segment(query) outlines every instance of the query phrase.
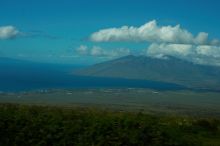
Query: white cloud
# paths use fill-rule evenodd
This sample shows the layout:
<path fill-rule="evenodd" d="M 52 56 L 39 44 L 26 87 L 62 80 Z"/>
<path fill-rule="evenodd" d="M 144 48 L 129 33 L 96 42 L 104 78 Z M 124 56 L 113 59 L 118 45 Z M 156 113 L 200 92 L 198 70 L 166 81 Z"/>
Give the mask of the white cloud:
<path fill-rule="evenodd" d="M 87 55 L 88 53 L 88 47 L 84 45 L 82 45 L 77 48 L 76 49 L 77 52 L 81 55 Z"/>
<path fill-rule="evenodd" d="M 171 56 L 175 57 L 192 62 L 197 64 L 214 65 L 220 66 L 220 48 L 219 46 L 203 45 L 199 45 L 181 44 L 165 44 L 167 43 L 160 44 L 152 43 L 146 50 L 145 55 L 157 58 L 159 58 L 158 55 L 162 56 L 163 57 Z"/>
<path fill-rule="evenodd" d="M 202 32 L 200 32 L 195 39 L 195 44 L 202 45 L 203 44 L 207 44 L 208 42 L 207 43 L 208 39 L 208 33 Z"/>
<path fill-rule="evenodd" d="M 213 39 L 210 43 L 210 45 L 217 46 L 219 46 L 220 45 L 220 41 L 217 39 Z"/>
<path fill-rule="evenodd" d="M 101 47 L 97 46 L 93 46 L 90 52 L 91 55 L 94 56 L 104 56 L 108 55 L 107 52 L 104 51 Z"/>
<path fill-rule="evenodd" d="M 19 30 L 18 30 L 13 26 L 1 26 L 0 29 L 0 40 L 11 39 L 17 37 L 19 34 L 20 33 Z"/>
<path fill-rule="evenodd" d="M 209 41 L 208 38 L 208 33 L 203 32 L 197 33 L 199 34 L 195 37 L 192 33 L 187 30 L 180 27 L 180 25 L 173 26 L 167 25 L 169 26 L 158 26 L 156 20 L 153 20 L 139 27 L 130 26 L 123 26 L 119 28 L 111 28 L 99 30 L 98 32 L 93 33 L 90 37 L 91 40 L 95 42 L 101 42 L 122 41 L 132 41 L 136 42 L 139 41 L 143 41 L 155 43 L 169 43 L 184 44 L 188 44 L 207 45 L 211 43 L 215 44 L 219 41 L 217 40 Z"/>
<path fill-rule="evenodd" d="M 108 49 L 104 49 L 98 46 L 92 46 L 91 48 L 87 46 L 83 45 L 79 46 L 79 47 L 75 49 L 76 53 L 83 56 L 87 56 L 102 57 L 111 57 L 109 58 L 115 57 L 119 57 L 129 55 L 131 53 L 130 49 L 124 48 L 111 49 L 112 50 Z"/>
<path fill-rule="evenodd" d="M 190 55 L 191 52 L 192 54 L 192 45 L 182 44 L 158 44 L 152 43 L 154 44 L 151 44 L 147 50 L 147 55 L 151 55 L 152 56 L 160 54 L 166 55 L 179 56 L 185 56 Z"/>

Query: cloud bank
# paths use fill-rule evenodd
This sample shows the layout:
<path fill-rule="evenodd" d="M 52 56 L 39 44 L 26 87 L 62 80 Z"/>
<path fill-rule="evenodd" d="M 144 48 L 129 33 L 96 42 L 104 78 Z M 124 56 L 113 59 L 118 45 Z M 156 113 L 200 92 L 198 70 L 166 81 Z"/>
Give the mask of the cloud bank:
<path fill-rule="evenodd" d="M 130 41 L 137 42 L 144 41 L 149 42 L 166 43 L 187 44 L 204 45 L 208 45 L 210 44 L 215 45 L 219 44 L 219 41 L 215 39 L 210 41 L 208 39 L 208 33 L 203 32 L 199 32 L 195 37 L 192 33 L 187 30 L 180 27 L 180 25 L 173 26 L 167 25 L 169 26 L 158 26 L 156 20 L 153 20 L 139 27 L 129 26 L 123 26 L 120 28 L 111 28 L 99 30 L 99 31 L 94 33 L 90 36 L 90 40 L 94 41 L 95 42 L 101 42 L 122 41 L 127 41 L 132 42 Z"/>
<path fill-rule="evenodd" d="M 79 46 L 79 47 L 75 49 L 76 53 L 83 56 L 87 56 L 102 57 L 111 57 L 109 58 L 118 57 L 125 56 L 130 54 L 131 53 L 130 49 L 124 48 L 119 48 L 112 50 L 107 49 L 103 49 L 102 47 L 97 46 L 89 47 L 85 45 L 83 45 Z"/>
<path fill-rule="evenodd" d="M 160 44 L 152 43 L 145 51 L 145 55 L 156 58 L 163 59 L 167 59 L 169 55 L 170 56 L 178 58 L 192 62 L 197 64 L 210 65 L 220 66 L 220 47 L 218 46 L 203 45 L 199 45 L 179 44 L 165 44 L 167 43 Z"/>
<path fill-rule="evenodd" d="M 0 26 L 0 40 L 4 40 L 11 39 L 16 37 L 20 34 L 19 30 L 18 30 L 13 26 Z"/>

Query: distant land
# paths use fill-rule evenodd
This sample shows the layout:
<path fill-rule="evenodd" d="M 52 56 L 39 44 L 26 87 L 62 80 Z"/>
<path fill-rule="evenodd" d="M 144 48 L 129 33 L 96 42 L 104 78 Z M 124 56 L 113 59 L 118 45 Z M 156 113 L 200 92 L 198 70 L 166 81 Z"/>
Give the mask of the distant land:
<path fill-rule="evenodd" d="M 201 92 L 186 90 L 159 90 L 144 88 L 83 88 L 79 89 L 75 88 L 76 89 L 62 89 L 40 90 L 28 91 L 13 93 L 9 92 L 0 93 L 0 103 L 13 103 L 20 104 L 53 106 L 76 107 L 87 107 L 120 111 L 133 112 L 140 112 L 161 115 L 172 115 L 185 116 L 208 117 L 213 117 L 220 118 L 220 92 Z"/>
<path fill-rule="evenodd" d="M 175 57 L 168 56 L 168 59 L 161 59 L 153 58 L 145 56 L 137 56 L 129 55 L 121 58 L 97 64 L 74 71 L 73 74 L 78 75 L 88 76 L 103 77 L 113 77 L 131 79 L 138 79 L 158 81 L 173 83 L 186 86 L 186 87 L 191 88 L 205 89 L 216 90 L 220 91 L 220 67 L 214 66 L 199 65 L 194 63 L 175 58 Z"/>

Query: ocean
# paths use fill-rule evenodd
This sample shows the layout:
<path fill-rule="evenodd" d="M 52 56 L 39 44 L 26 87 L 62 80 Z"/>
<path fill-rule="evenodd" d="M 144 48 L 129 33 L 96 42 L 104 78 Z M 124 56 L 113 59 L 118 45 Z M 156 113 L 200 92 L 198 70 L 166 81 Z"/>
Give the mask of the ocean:
<path fill-rule="evenodd" d="M 60 88 L 64 89 L 69 88 L 67 89 L 76 88 L 147 88 L 161 90 L 176 90 L 183 89 L 185 87 L 174 84 L 159 82 L 143 80 L 120 79 L 118 78 L 108 78 L 77 76 L 71 74 L 74 70 L 79 68 L 78 66 L 68 65 L 36 63 L 30 62 L 13 60 L 5 59 L 0 59 L 0 92 L 13 92 L 33 90 L 46 89 L 56 89 Z"/>

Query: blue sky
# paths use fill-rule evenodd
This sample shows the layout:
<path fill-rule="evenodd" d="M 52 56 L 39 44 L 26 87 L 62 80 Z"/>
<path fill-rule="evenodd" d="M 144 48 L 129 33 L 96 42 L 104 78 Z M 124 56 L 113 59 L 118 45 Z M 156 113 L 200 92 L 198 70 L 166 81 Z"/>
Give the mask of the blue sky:
<path fill-rule="evenodd" d="M 5 57 L 42 62 L 77 64 L 91 64 L 114 58 L 127 53 L 138 54 L 144 49 L 148 48 L 152 44 L 152 40 L 142 41 L 132 41 L 129 39 L 126 41 L 117 40 L 111 41 L 93 41 L 89 38 L 94 33 L 107 28 L 120 28 L 125 25 L 130 26 L 139 27 L 155 19 L 158 26 L 175 26 L 180 24 L 180 27 L 185 29 L 196 36 L 200 32 L 208 32 L 210 40 L 220 38 L 220 0 L 214 0 L 147 0 L 95 0 L 91 1 L 87 0 L 64 0 L 60 1 L 56 0 L 40 0 L 36 1 L 32 0 L 0 0 L 0 27 L 12 26 L 20 32 L 17 37 L 0 39 L 0 56 Z M 117 55 L 108 56 L 108 53 Z M 87 50 L 87 52 L 82 52 L 83 50 Z M 88 50 L 92 52 L 94 53 L 88 53 Z"/>

